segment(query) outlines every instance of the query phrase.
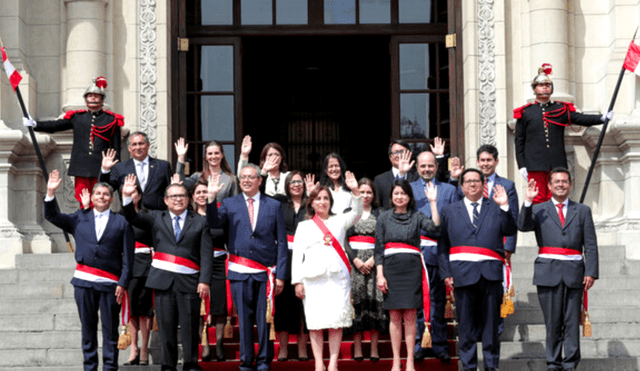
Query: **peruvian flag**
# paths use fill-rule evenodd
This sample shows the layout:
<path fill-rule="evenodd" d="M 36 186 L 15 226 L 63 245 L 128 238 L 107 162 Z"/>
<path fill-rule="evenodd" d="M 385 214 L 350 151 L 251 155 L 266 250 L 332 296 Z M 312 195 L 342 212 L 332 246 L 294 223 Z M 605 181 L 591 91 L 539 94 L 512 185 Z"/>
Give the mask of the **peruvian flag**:
<path fill-rule="evenodd" d="M 640 76 L 640 47 L 632 41 L 631 41 L 624 63 L 623 68 L 636 74 Z"/>
<path fill-rule="evenodd" d="M 13 89 L 15 90 L 20 82 L 22 78 L 20 74 L 18 73 L 10 62 L 5 52 L 5 48 L 4 45 L 1 49 L 2 55 L 2 59 L 5 71 Z"/>

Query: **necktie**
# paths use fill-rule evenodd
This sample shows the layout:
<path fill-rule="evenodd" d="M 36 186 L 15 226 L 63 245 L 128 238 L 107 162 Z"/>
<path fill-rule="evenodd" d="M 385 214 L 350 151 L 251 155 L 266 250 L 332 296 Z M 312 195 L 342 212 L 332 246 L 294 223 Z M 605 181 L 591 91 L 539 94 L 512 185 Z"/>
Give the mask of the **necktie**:
<path fill-rule="evenodd" d="M 483 196 L 484 198 L 488 198 L 489 196 L 488 179 L 485 179 L 484 183 Z"/>
<path fill-rule="evenodd" d="M 178 241 L 181 233 L 181 228 L 179 222 L 180 222 L 180 218 L 179 216 L 175 216 L 174 219 L 175 220 L 174 225 L 175 236 L 176 242 Z"/>
<path fill-rule="evenodd" d="M 478 223 L 479 219 L 478 205 L 480 205 L 476 202 L 474 202 L 471 204 L 473 207 L 473 215 L 472 222 L 473 226 L 477 228 Z"/>
<path fill-rule="evenodd" d="M 565 204 L 560 203 L 556 205 L 558 208 L 558 215 L 562 226 L 564 227 L 565 219 L 562 209 L 564 205 Z"/>
<path fill-rule="evenodd" d="M 142 190 L 144 190 L 146 186 L 146 178 L 144 168 L 145 163 L 144 162 L 140 162 L 139 165 L 139 172 L 138 177 Z"/>
<path fill-rule="evenodd" d="M 101 214 L 97 214 L 95 219 L 96 235 L 98 241 L 100 239 L 103 232 L 103 226 L 102 217 L 105 215 Z"/>
<path fill-rule="evenodd" d="M 254 211 L 253 204 L 254 200 L 253 198 L 249 198 L 247 199 L 248 205 L 248 211 L 250 219 L 251 227 L 252 231 L 254 228 Z"/>

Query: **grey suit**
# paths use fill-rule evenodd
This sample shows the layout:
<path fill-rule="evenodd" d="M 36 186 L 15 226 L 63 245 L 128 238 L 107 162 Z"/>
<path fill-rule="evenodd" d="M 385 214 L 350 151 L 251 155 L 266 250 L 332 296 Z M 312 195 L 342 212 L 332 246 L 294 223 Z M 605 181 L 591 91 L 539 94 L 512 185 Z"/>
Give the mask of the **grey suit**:
<path fill-rule="evenodd" d="M 584 276 L 598 277 L 598 261 L 597 240 L 590 207 L 569 200 L 564 225 L 561 224 L 557 209 L 552 200 L 537 205 L 522 208 L 518 220 L 518 230 L 523 231 L 535 231 L 538 247 L 556 247 L 575 250 L 583 255 L 583 259 L 575 260 L 565 260 L 538 256 L 535 262 L 533 283 L 538 287 L 538 295 L 544 316 L 547 331 L 546 342 L 546 355 L 548 369 L 555 370 L 576 368 L 580 359 L 579 336 L 579 328 Z M 562 347 L 566 356 L 562 357 Z"/>

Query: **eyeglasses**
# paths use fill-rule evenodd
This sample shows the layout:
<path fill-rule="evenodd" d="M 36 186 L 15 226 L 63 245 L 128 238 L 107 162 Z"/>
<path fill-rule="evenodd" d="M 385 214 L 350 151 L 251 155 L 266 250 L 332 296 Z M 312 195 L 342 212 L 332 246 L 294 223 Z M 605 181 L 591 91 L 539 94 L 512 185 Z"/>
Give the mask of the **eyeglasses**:
<path fill-rule="evenodd" d="M 240 175 L 240 180 L 253 180 L 257 179 L 257 176 L 246 175 L 242 175 L 241 177 Z"/>
<path fill-rule="evenodd" d="M 559 184 L 570 184 L 570 181 L 568 180 L 552 180 L 550 183 L 554 185 Z"/>
<path fill-rule="evenodd" d="M 469 180 L 465 180 L 464 182 L 465 184 L 468 183 L 481 183 L 482 181 L 478 179 L 473 179 Z"/>
<path fill-rule="evenodd" d="M 185 194 L 177 194 L 173 195 L 168 195 L 167 197 L 174 200 L 178 199 L 187 198 L 187 195 Z"/>
<path fill-rule="evenodd" d="M 293 180 L 295 181 L 291 181 L 290 184 L 293 185 L 297 185 L 305 183 L 301 180 Z"/>
<path fill-rule="evenodd" d="M 392 157 L 393 156 L 397 156 L 405 152 L 407 152 L 407 150 L 399 150 L 391 152 Z"/>

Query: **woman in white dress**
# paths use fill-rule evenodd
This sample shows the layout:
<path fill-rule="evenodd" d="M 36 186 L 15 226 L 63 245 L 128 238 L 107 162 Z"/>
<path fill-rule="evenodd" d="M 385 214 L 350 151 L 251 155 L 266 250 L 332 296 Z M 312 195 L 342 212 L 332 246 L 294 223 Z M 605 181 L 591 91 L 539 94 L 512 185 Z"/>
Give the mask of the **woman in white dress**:
<path fill-rule="evenodd" d="M 328 371 L 338 371 L 337 363 L 343 328 L 352 326 L 352 308 L 350 300 L 351 289 L 350 272 L 351 267 L 343 246 L 347 230 L 356 223 L 362 213 L 362 202 L 355 177 L 351 172 L 347 172 L 345 182 L 353 194 L 352 211 L 335 215 L 331 211 L 333 200 L 330 192 L 325 186 L 317 186 L 310 194 L 307 205 L 307 220 L 300 222 L 295 233 L 292 262 L 292 282 L 295 286 L 296 295 L 303 300 L 307 325 L 309 330 L 316 371 L 324 371 L 323 356 L 323 330 L 328 328 L 330 359 Z"/>
<path fill-rule="evenodd" d="M 260 191 L 271 197 L 278 195 L 286 197 L 285 184 L 285 179 L 289 173 L 286 161 L 286 155 L 282 146 L 275 142 L 269 142 L 263 148 L 260 157 L 259 165 L 261 170 L 261 175 L 264 179 L 262 183 L 262 187 Z M 239 178 L 241 169 L 248 163 L 250 154 L 252 149 L 252 143 L 250 135 L 246 135 L 243 139 L 241 147 L 241 154 L 239 159 L 237 172 Z"/>

